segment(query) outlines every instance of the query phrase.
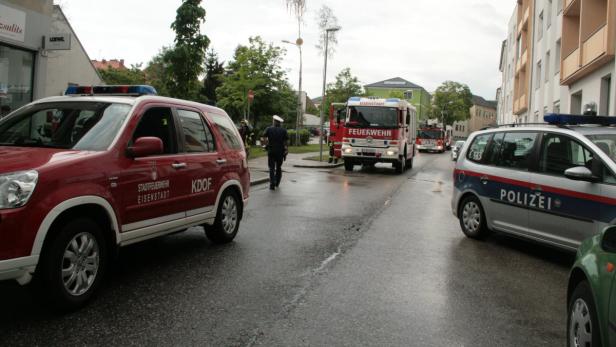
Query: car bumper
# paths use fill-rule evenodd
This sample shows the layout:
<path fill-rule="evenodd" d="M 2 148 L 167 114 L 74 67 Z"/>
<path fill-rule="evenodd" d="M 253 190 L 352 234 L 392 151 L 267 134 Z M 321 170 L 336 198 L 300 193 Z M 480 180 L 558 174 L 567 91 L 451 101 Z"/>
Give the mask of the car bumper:
<path fill-rule="evenodd" d="M 30 256 L 21 258 L 9 259 L 0 261 L 0 280 L 16 280 L 22 285 L 29 283 L 36 268 L 38 262 L 39 256 Z"/>
<path fill-rule="evenodd" d="M 368 148 L 364 147 L 342 146 L 342 156 L 344 159 L 351 160 L 358 162 L 397 162 L 400 158 L 400 152 L 398 148 Z"/>
<path fill-rule="evenodd" d="M 431 151 L 442 151 L 445 149 L 444 146 L 430 145 L 416 145 L 418 150 Z"/>

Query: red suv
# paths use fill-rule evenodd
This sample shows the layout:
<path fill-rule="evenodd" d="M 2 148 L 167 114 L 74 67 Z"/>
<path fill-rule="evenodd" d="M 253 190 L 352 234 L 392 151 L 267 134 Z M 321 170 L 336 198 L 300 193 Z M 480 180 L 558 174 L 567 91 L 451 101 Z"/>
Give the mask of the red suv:
<path fill-rule="evenodd" d="M 204 227 L 207 237 L 215 243 L 231 242 L 236 235 L 249 192 L 250 178 L 243 144 L 233 122 L 223 110 L 193 102 L 155 96 L 155 90 L 148 86 L 108 86 L 104 87 L 71 87 L 67 92 L 70 96 L 46 98 L 22 107 L 0 121 L 0 280 L 14 279 L 23 285 L 31 281 L 59 308 L 72 309 L 85 304 L 99 286 L 107 266 L 120 247 L 200 225 Z"/>

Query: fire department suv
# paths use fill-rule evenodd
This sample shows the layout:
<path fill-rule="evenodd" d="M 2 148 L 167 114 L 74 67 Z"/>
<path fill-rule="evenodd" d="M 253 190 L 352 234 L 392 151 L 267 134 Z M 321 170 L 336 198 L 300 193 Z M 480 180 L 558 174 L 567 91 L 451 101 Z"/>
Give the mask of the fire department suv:
<path fill-rule="evenodd" d="M 73 309 L 85 304 L 99 286 L 109 261 L 120 247 L 163 235 L 184 230 L 192 226 L 202 225 L 211 241 L 218 243 L 231 242 L 236 235 L 249 191 L 249 172 L 242 142 L 232 121 L 223 110 L 192 102 L 154 96 L 156 90 L 147 86 L 108 86 L 104 87 L 73 87 L 66 91 L 70 96 L 46 98 L 22 107 L 0 121 L 0 259 L 0 280 L 14 279 L 23 284 L 33 281 L 50 302 L 62 309 Z"/>
<path fill-rule="evenodd" d="M 391 163 L 398 173 L 402 173 L 406 169 L 412 167 L 415 154 L 415 142 L 417 118 L 415 108 L 406 101 L 395 98 L 387 99 L 380 99 L 353 97 L 347 102 L 347 114 L 342 147 L 345 169 L 351 172 L 355 164 L 368 165 L 373 165 L 378 162 Z"/>

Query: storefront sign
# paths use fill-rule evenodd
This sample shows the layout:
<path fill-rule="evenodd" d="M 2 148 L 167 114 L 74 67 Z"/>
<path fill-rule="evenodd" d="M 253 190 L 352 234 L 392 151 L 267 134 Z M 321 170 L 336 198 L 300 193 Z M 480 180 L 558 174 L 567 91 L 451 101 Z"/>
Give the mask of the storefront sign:
<path fill-rule="evenodd" d="M 71 44 L 71 34 L 53 34 L 45 37 L 44 42 L 44 49 L 49 50 L 70 50 Z"/>
<path fill-rule="evenodd" d="M 23 42 L 25 41 L 25 33 L 26 13 L 4 5 L 0 4 L 0 37 L 4 37 L 18 41 Z"/>

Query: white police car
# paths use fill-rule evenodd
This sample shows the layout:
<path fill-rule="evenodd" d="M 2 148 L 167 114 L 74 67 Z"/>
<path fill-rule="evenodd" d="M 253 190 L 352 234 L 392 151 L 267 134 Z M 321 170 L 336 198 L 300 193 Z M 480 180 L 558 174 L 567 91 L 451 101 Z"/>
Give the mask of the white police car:
<path fill-rule="evenodd" d="M 616 117 L 578 116 L 552 114 L 545 117 L 546 125 L 513 125 L 481 131 L 472 134 L 460 153 L 454 172 L 454 192 L 452 200 L 453 213 L 459 218 L 462 230 L 468 237 L 482 239 L 492 230 L 503 232 L 530 239 L 569 250 L 576 250 L 582 240 L 598 233 L 607 225 L 616 225 Z"/>

